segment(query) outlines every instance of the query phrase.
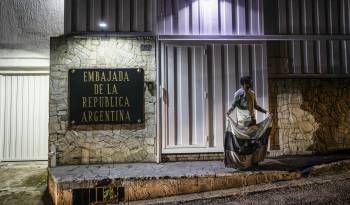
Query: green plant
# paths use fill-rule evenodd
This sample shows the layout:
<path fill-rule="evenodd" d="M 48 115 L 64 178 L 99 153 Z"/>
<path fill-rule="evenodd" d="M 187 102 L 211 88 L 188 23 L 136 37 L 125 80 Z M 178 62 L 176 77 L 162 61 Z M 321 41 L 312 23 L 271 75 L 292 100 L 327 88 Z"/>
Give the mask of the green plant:
<path fill-rule="evenodd" d="M 113 201 L 117 199 L 117 196 L 115 192 L 114 193 L 114 188 L 112 187 L 110 187 L 103 190 L 103 200 L 104 202 L 108 202 Z"/>

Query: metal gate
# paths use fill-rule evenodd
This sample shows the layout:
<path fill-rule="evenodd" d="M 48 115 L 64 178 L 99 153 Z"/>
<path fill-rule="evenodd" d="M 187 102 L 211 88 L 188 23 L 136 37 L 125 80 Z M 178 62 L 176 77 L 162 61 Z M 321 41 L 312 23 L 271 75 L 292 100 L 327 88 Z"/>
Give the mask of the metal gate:
<path fill-rule="evenodd" d="M 265 48 L 265 44 L 207 44 L 190 46 L 186 45 L 167 44 L 163 44 L 161 48 L 161 58 L 162 120 L 162 153 L 192 153 L 223 152 L 223 138 L 226 124 L 225 113 L 231 105 L 234 92 L 240 87 L 239 82 L 240 76 L 247 75 L 251 75 L 254 82 L 254 88 L 259 104 L 266 108 L 268 108 L 266 63 Z M 257 113 L 257 121 L 263 119 L 263 114 Z"/>
<path fill-rule="evenodd" d="M 0 161 L 12 161 L 35 160 L 47 160 L 48 152 L 48 111 L 49 75 L 10 74 L 8 75 L 0 75 Z"/>

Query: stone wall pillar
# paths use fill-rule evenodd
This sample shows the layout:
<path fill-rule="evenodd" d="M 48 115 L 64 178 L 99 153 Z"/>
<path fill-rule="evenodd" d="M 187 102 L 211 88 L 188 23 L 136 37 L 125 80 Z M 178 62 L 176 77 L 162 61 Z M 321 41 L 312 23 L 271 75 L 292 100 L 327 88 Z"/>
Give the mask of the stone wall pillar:
<path fill-rule="evenodd" d="M 84 126 L 72 129 L 68 123 L 69 116 L 68 81 L 68 69 L 108 68 L 140 68 L 144 69 L 144 76 L 145 82 L 156 82 L 155 45 L 155 40 L 151 37 L 77 37 L 59 37 L 51 38 L 50 69 L 50 99 L 49 108 L 50 112 L 49 121 L 49 148 L 56 148 L 51 155 L 56 159 L 57 165 L 80 164 L 93 164 L 127 162 L 156 162 L 155 146 L 156 132 L 156 97 L 145 85 L 145 122 L 142 126 L 122 125 L 108 125 Z M 151 50 L 140 50 L 143 44 L 151 45 Z"/>

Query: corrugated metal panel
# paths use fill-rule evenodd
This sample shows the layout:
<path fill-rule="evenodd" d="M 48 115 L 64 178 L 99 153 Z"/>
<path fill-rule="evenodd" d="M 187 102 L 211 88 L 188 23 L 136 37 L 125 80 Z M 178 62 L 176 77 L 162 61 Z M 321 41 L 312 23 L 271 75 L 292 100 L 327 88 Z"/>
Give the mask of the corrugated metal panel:
<path fill-rule="evenodd" d="M 274 74 L 335 74 L 350 75 L 350 41 L 346 40 L 330 40 L 326 41 L 322 40 L 309 40 L 301 41 L 296 41 L 268 43 L 268 51 L 269 73 Z"/>
<path fill-rule="evenodd" d="M 88 32 L 108 31 L 109 32 L 152 32 L 154 20 L 153 15 L 155 15 L 154 6 L 155 0 L 65 0 L 65 33 Z M 107 25 L 106 29 L 99 27 L 99 22 L 105 22 Z"/>
<path fill-rule="evenodd" d="M 251 35 L 276 34 L 350 34 L 350 0 L 65 0 L 65 33 L 109 31 L 107 32 L 151 32 L 162 35 Z M 104 28 L 99 27 L 99 22 L 106 22 L 108 26 Z M 157 20 L 158 28 L 154 28 Z"/>
<path fill-rule="evenodd" d="M 0 75 L 0 114 L 1 112 L 0 117 L 0 150 L 3 150 L 3 144 L 4 142 L 3 137 L 4 139 L 2 132 L 3 134 L 4 127 L 4 123 L 5 114 L 4 116 L 5 110 L 5 106 L 4 108 L 5 102 L 5 82 L 2 75 Z M 3 156 L 3 151 L 0 151 L 0 161 L 2 160 Z"/>
<path fill-rule="evenodd" d="M 132 31 L 141 32 L 154 32 L 160 34 L 177 34 L 181 35 L 190 34 L 204 34 L 247 35 L 258 35 L 263 33 L 263 24 L 262 7 L 263 0 L 163 0 L 65 0 L 65 33 L 106 31 L 113 32 L 128 32 Z M 154 16 L 158 16 L 158 31 L 153 30 Z M 108 27 L 103 29 L 98 26 L 99 22 L 106 22 Z M 159 10 L 155 11 L 156 7 Z"/>
<path fill-rule="evenodd" d="M 46 75 L 5 75 L 0 77 L 0 143 L 0 161 L 40 160 L 47 160 L 48 150 L 47 151 L 48 135 L 48 89 L 49 77 Z"/>
<path fill-rule="evenodd" d="M 265 10 L 265 18 L 270 20 L 265 25 L 265 34 L 350 34 L 350 0 L 264 0 Z"/>
<path fill-rule="evenodd" d="M 158 22 L 158 34 L 171 35 L 203 34 L 208 35 L 214 34 L 237 35 L 258 35 L 263 34 L 263 0 L 174 0 L 170 1 L 164 0 L 157 0 L 159 17 Z"/>
<path fill-rule="evenodd" d="M 266 108 L 268 107 L 265 44 L 242 45 L 224 44 L 205 44 L 194 46 L 166 45 L 162 51 L 162 78 L 163 98 L 163 153 L 186 152 L 204 152 L 212 150 L 219 151 L 223 151 L 223 139 L 226 119 L 224 114 L 231 105 L 234 92 L 240 87 L 239 82 L 239 78 L 244 75 L 251 75 L 254 81 L 257 98 L 260 105 Z M 258 121 L 262 120 L 263 114 L 259 113 L 257 116 Z"/>

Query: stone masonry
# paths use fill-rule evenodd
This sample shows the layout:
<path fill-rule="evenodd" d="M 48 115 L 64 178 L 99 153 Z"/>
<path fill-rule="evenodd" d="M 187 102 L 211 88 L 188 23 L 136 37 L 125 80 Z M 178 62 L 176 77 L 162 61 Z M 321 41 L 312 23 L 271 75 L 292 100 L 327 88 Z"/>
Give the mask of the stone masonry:
<path fill-rule="evenodd" d="M 269 79 L 269 99 L 271 111 L 275 113 L 275 117 L 272 131 L 270 144 L 271 150 L 276 150 L 285 155 L 294 154 L 323 153 L 327 153 L 333 151 L 350 149 L 350 79 Z"/>
<path fill-rule="evenodd" d="M 145 124 L 141 126 L 125 125 L 120 126 L 112 125 L 86 126 L 69 127 L 68 121 L 69 117 L 68 92 L 68 69 L 93 68 L 143 68 L 145 75 L 145 82 L 151 82 L 155 83 L 156 79 L 155 50 L 155 42 L 153 38 L 149 37 L 56 37 L 51 39 L 50 68 L 50 87 L 49 148 L 53 154 L 50 160 L 55 160 L 57 165 L 80 164 L 94 164 L 128 162 L 155 162 L 156 119 L 155 115 L 156 103 L 156 98 L 152 92 L 145 87 Z M 141 51 L 140 46 L 144 44 L 152 45 L 152 51 Z"/>

